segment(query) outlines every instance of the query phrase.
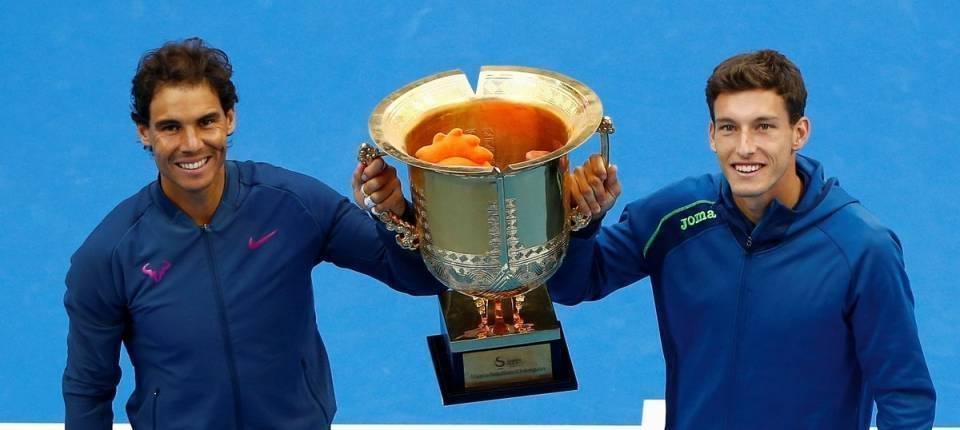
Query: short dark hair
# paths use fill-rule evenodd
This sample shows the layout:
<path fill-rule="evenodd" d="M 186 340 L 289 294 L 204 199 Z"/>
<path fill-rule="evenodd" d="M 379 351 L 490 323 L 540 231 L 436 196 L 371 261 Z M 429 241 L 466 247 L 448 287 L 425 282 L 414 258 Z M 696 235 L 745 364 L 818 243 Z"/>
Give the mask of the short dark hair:
<path fill-rule="evenodd" d="M 207 45 L 201 38 L 189 38 L 182 41 L 174 41 L 168 42 L 158 49 L 149 51 L 141 57 L 132 84 L 131 95 L 132 99 L 131 117 L 136 124 L 147 125 L 150 119 L 150 105 L 157 88 L 166 84 L 208 84 L 216 92 L 224 112 L 231 110 L 238 101 L 236 89 L 231 79 L 232 67 L 225 52 Z"/>
<path fill-rule="evenodd" d="M 705 92 L 711 120 L 715 121 L 714 102 L 721 93 L 760 89 L 771 89 L 776 91 L 784 100 L 791 124 L 795 124 L 804 114 L 807 95 L 802 76 L 797 66 L 781 53 L 773 50 L 762 50 L 754 52 L 741 54 L 732 57 L 719 64 L 708 79 Z"/>

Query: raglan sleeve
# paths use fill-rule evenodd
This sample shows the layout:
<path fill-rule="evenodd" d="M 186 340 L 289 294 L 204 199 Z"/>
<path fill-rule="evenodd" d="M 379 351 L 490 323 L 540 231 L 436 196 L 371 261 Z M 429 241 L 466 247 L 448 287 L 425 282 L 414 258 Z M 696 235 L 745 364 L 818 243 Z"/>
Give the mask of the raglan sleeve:
<path fill-rule="evenodd" d="M 936 396 L 920 343 L 914 312 L 914 299 L 905 269 L 899 240 L 891 231 L 872 239 L 855 266 L 851 295 L 851 307 L 849 319 L 854 335 L 858 359 L 877 406 L 876 424 L 880 430 L 903 429 L 930 429 L 933 425 Z"/>
<path fill-rule="evenodd" d="M 71 259 L 71 265 L 65 280 L 66 288 L 64 303 L 69 321 L 67 340 L 67 358 L 62 380 L 62 392 L 65 404 L 65 425 L 68 430 L 98 429 L 111 429 L 113 419 L 112 404 L 121 375 L 119 363 L 120 348 L 125 327 L 125 307 L 117 289 L 116 271 L 109 256 L 97 256 L 82 247 Z"/>
<path fill-rule="evenodd" d="M 428 270 L 418 251 L 407 250 L 399 246 L 395 238 L 396 233 L 390 231 L 379 221 L 374 219 L 344 197 L 331 191 L 333 195 L 329 198 L 329 216 L 323 222 L 324 237 L 322 241 L 322 258 L 340 267 L 344 267 L 375 278 L 395 290 L 412 295 L 435 295 L 447 289 Z M 412 211 L 407 209 L 407 221 L 413 221 L 410 217 Z M 408 208 L 413 207 L 408 202 Z"/>
<path fill-rule="evenodd" d="M 651 233 L 648 233 L 651 215 L 644 200 L 627 204 L 617 223 L 607 226 L 601 226 L 601 220 L 595 220 L 583 230 L 572 234 L 567 253 L 559 269 L 547 282 L 548 287 L 552 300 L 560 304 L 571 305 L 586 301 L 598 300 L 617 290 L 644 278 L 650 274 L 651 265 L 646 256 L 644 248 Z"/>

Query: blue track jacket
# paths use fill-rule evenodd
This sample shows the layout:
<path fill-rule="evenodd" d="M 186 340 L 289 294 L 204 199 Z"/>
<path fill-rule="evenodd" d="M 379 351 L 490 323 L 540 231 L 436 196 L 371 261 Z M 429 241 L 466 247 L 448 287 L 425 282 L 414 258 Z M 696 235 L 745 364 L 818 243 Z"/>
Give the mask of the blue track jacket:
<path fill-rule="evenodd" d="M 874 399 L 878 407 L 878 429 L 929 429 L 933 426 L 935 394 L 918 338 L 911 293 L 897 237 L 841 188 L 835 178 L 825 181 L 819 162 L 798 155 L 797 167 L 806 187 L 794 210 L 773 202 L 757 226 L 752 226 L 733 204 L 729 183 L 719 174 L 686 179 L 627 206 L 618 224 L 590 231 L 572 240 L 563 268 L 548 281 L 554 301 L 565 304 L 598 299 L 650 275 L 666 366 L 667 427 L 673 429 L 869 429 Z"/>
<path fill-rule="evenodd" d="M 316 326 L 311 269 L 324 260 L 371 276 L 402 292 L 418 295 L 435 294 L 445 288 L 429 274 L 418 253 L 402 250 L 395 243 L 394 236 L 341 195 L 314 179 L 262 163 L 229 161 L 223 198 L 210 224 L 200 228 L 165 196 L 156 181 L 113 209 L 72 257 L 64 302 L 69 317 L 68 356 L 63 382 L 67 430 L 109 429 L 113 418 L 112 403 L 121 374 L 118 361 L 122 341 L 135 369 L 135 389 L 125 407 L 134 429 L 328 429 L 336 410 L 328 358 Z"/>

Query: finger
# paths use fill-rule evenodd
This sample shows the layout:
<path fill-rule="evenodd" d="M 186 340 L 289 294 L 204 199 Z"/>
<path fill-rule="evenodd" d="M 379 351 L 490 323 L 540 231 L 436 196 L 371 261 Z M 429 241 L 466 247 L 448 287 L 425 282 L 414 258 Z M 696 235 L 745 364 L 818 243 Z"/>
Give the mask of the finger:
<path fill-rule="evenodd" d="M 388 210 L 399 216 L 402 216 L 406 209 L 406 203 L 402 191 L 397 187 L 380 203 L 376 207 L 377 212 Z"/>
<path fill-rule="evenodd" d="M 376 158 L 367 165 L 363 170 L 361 178 L 362 180 L 366 180 L 378 176 L 382 172 L 387 165 L 382 158 Z"/>
<path fill-rule="evenodd" d="M 359 162 L 355 167 L 355 168 L 352 174 L 351 181 L 351 186 L 354 190 L 358 188 L 361 181 L 361 177 L 364 166 Z"/>
<path fill-rule="evenodd" d="M 591 172 L 584 169 L 584 175 L 586 180 L 593 192 L 593 196 L 597 205 L 594 211 L 596 216 L 602 207 L 606 202 L 607 198 L 603 180 Z"/>
<path fill-rule="evenodd" d="M 565 180 L 567 184 L 568 196 L 570 198 L 570 202 L 575 206 L 575 208 L 585 216 L 591 215 L 591 211 L 589 205 L 584 197 L 574 173 L 566 174 Z"/>
<path fill-rule="evenodd" d="M 590 184 L 590 180 L 582 167 L 578 167 L 574 172 L 574 176 L 577 181 L 579 189 L 590 210 L 595 214 L 599 214 L 600 210 L 600 206 L 595 195 L 596 191 L 594 187 Z"/>
<path fill-rule="evenodd" d="M 371 196 L 376 204 L 379 204 L 385 201 L 394 191 L 394 189 L 399 187 L 399 180 L 395 177 L 381 175 L 369 180 L 365 183 L 367 194 Z"/>
<path fill-rule="evenodd" d="M 360 180 L 363 168 L 362 163 L 358 163 L 354 170 L 351 180 L 351 187 L 353 191 L 353 195 L 354 201 L 357 205 L 362 206 L 362 199 L 361 184 Z"/>
<path fill-rule="evenodd" d="M 607 189 L 609 194 L 615 199 L 619 197 L 621 193 L 621 186 L 620 182 L 618 178 L 618 169 L 616 165 L 611 165 L 608 170 L 608 176 L 605 182 L 605 186 Z"/>
<path fill-rule="evenodd" d="M 595 154 L 590 156 L 587 162 L 593 174 L 600 178 L 601 181 L 603 181 L 607 178 L 606 163 L 600 154 Z"/>
<path fill-rule="evenodd" d="M 367 195 L 371 195 L 379 191 L 397 178 L 395 169 L 391 166 L 387 166 L 386 168 L 375 176 L 368 178 L 362 185 L 362 191 Z"/>
<path fill-rule="evenodd" d="M 399 179 L 393 177 L 391 182 L 387 184 L 371 196 L 377 207 L 376 207 L 378 211 L 389 210 L 395 213 L 402 212 L 402 210 L 405 206 L 405 202 L 400 202 L 403 200 L 403 196 Z"/>
<path fill-rule="evenodd" d="M 614 206 L 615 203 L 621 192 L 621 186 L 617 174 L 617 170 L 616 166 L 612 165 L 607 168 L 608 175 L 607 180 L 603 182 L 606 193 L 605 201 L 602 205 L 602 211 L 604 213 Z"/>

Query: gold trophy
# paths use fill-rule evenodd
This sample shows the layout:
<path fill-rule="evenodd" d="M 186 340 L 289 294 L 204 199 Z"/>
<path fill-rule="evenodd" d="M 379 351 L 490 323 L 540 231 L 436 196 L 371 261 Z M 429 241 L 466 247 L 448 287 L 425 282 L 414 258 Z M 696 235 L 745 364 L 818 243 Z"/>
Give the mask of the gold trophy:
<path fill-rule="evenodd" d="M 609 135 L 614 131 L 611 120 L 603 116 L 600 100 L 591 89 L 571 78 L 546 70 L 509 66 L 486 66 L 481 69 L 476 93 L 461 71 L 448 71 L 423 78 L 392 93 L 380 102 L 369 119 L 369 130 L 376 147 L 362 144 L 359 157 L 364 164 L 385 153 L 407 164 L 417 225 L 411 225 L 388 211 L 377 216 L 397 235 L 398 243 L 408 249 L 419 249 L 430 272 L 451 290 L 439 296 L 443 335 L 427 337 L 444 405 L 575 389 L 578 385 L 560 325 L 556 317 L 544 283 L 561 264 L 572 232 L 590 223 L 565 198 L 566 155 L 599 131 L 603 159 L 609 163 Z M 413 156 L 419 148 L 429 144 L 436 133 L 446 133 L 455 127 L 480 138 L 481 145 L 495 155 L 490 167 L 447 166 L 426 162 Z"/>

